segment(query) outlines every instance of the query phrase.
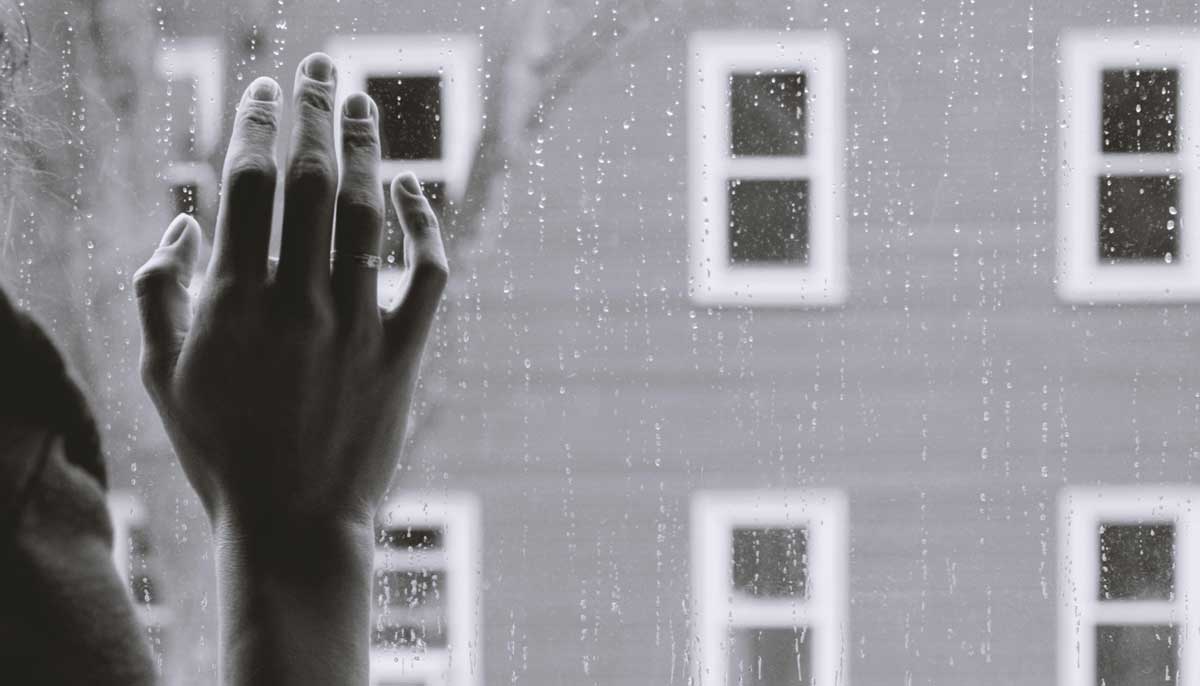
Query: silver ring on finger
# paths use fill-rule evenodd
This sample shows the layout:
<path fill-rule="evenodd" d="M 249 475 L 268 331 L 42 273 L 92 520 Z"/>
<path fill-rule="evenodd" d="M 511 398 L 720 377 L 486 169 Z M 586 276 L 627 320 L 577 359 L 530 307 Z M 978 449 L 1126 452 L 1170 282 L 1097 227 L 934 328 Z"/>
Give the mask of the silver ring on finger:
<path fill-rule="evenodd" d="M 336 264 L 340 262 L 344 263 L 348 262 L 358 266 L 373 270 L 378 270 L 382 265 L 382 260 L 380 256 L 367 253 L 340 253 L 337 250 L 331 251 L 331 263 Z"/>

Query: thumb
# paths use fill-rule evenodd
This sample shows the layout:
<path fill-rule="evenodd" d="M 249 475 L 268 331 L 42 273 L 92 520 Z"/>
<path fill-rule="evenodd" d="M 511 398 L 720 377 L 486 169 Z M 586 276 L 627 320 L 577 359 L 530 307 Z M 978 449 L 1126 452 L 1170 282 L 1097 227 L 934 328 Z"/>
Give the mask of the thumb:
<path fill-rule="evenodd" d="M 133 281 L 142 327 L 143 343 L 141 363 L 143 379 L 148 388 L 164 379 L 173 368 L 191 323 L 190 295 L 186 289 L 192 278 L 200 247 L 200 227 L 192 217 L 182 213 L 171 222 L 153 256 L 134 274 Z"/>

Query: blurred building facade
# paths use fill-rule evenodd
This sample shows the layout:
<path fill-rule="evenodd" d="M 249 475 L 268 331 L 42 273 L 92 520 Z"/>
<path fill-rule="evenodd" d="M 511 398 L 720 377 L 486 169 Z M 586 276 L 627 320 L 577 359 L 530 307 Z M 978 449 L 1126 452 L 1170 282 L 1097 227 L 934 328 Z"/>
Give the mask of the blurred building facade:
<path fill-rule="evenodd" d="M 386 170 L 414 169 L 435 197 L 451 243 L 453 282 L 427 361 L 408 454 L 380 523 L 373 670 L 379 684 L 942 684 L 1145 684 L 1200 678 L 1190 577 L 1200 378 L 1191 303 L 1200 293 L 1200 256 L 1185 213 L 1200 204 L 1193 136 L 1200 8 L 1193 2 L 859 2 L 531 3 L 227 2 L 107 2 L 83 25 L 69 24 L 58 5 L 31 10 L 48 75 L 61 67 L 106 89 L 79 88 L 95 118 L 71 226 L 100 222 L 134 227 L 118 255 L 69 263 L 125 277 L 175 210 L 193 211 L 211 231 L 223 145 L 241 88 L 262 73 L 289 87 L 296 63 L 313 49 L 338 56 L 342 87 L 368 90 L 384 111 Z M 216 617 L 204 519 L 134 383 L 108 380 L 105 365 L 135 380 L 136 341 L 128 296 L 113 292 L 109 348 L 82 339 L 102 409 L 121 418 L 108 437 L 119 522 L 118 553 L 144 605 L 168 685 L 213 682 Z M 80 35 L 99 36 L 96 61 L 57 51 Z M 393 216 L 384 250 L 402 264 Z M 69 88 L 60 118 L 79 115 Z M 398 277 L 389 266 L 380 277 L 386 295 Z"/>

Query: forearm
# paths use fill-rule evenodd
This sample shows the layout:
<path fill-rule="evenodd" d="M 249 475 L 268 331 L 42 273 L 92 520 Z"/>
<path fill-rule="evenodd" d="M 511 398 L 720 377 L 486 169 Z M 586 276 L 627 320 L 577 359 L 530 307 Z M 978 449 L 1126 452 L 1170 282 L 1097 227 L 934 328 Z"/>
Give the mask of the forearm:
<path fill-rule="evenodd" d="M 247 686 L 268 683 L 296 686 L 333 684 L 363 686 L 368 682 L 370 593 L 372 566 L 372 531 L 369 525 L 333 525 L 326 527 L 290 527 L 287 534 L 268 534 L 232 524 L 217 524 L 214 528 L 218 582 L 221 675 L 224 686 Z"/>

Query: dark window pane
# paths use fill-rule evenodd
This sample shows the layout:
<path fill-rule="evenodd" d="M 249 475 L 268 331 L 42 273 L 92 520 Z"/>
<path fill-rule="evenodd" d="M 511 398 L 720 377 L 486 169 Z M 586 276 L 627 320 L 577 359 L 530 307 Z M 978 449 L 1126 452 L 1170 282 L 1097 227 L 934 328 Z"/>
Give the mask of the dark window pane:
<path fill-rule="evenodd" d="M 1104 70 L 1103 78 L 1102 150 L 1107 153 L 1135 152 L 1168 153 L 1176 151 L 1178 72 L 1173 69 L 1158 69 L 1150 70 L 1129 69 L 1125 70 Z"/>
<path fill-rule="evenodd" d="M 387 570 L 376 572 L 374 596 L 376 606 L 382 608 L 411 608 L 419 606 L 440 605 L 444 600 L 444 581 L 445 573 L 441 571 Z"/>
<path fill-rule="evenodd" d="M 415 623 L 393 623 L 385 619 L 376 622 L 372 628 L 372 644 L 374 648 L 391 649 L 406 649 L 445 648 L 447 644 L 446 627 L 444 622 L 437 620 Z"/>
<path fill-rule="evenodd" d="M 733 180 L 729 182 L 729 253 L 731 265 L 769 263 L 804 264 L 808 258 L 808 219 L 809 213 L 808 180 Z"/>
<path fill-rule="evenodd" d="M 428 551 L 440 549 L 443 545 L 443 530 L 439 527 L 397 527 L 381 529 L 378 538 L 378 543 L 384 547 L 401 550 L 421 550 Z"/>
<path fill-rule="evenodd" d="M 134 526 L 129 529 L 129 554 L 132 560 L 136 563 L 146 560 L 144 559 L 153 553 L 153 548 L 148 529 L 141 526 Z"/>
<path fill-rule="evenodd" d="M 731 120 L 731 148 L 734 155 L 756 156 L 775 155 L 804 155 L 806 151 L 806 75 L 802 73 L 781 73 L 777 74 L 734 74 L 730 76 Z"/>
<path fill-rule="evenodd" d="M 1097 686 L 1150 686 L 1156 684 L 1177 684 L 1178 644 L 1176 627 L 1168 625 L 1128 626 L 1111 626 L 1101 625 L 1096 628 L 1096 664 Z"/>
<path fill-rule="evenodd" d="M 385 264 L 397 267 L 403 267 L 403 232 L 394 206 L 389 197 L 390 189 L 388 181 L 384 186 L 385 208 L 385 222 L 381 255 Z M 442 221 L 447 205 L 444 183 L 439 181 L 422 181 L 421 186 L 435 214 Z"/>
<path fill-rule="evenodd" d="M 158 585 L 151 576 L 135 571 L 131 579 L 131 592 L 135 603 L 140 604 L 156 604 L 163 601 L 159 594 L 159 589 Z"/>
<path fill-rule="evenodd" d="M 804 597 L 807 592 L 807 534 L 804 528 L 761 528 L 757 529 L 734 529 L 733 534 L 733 582 L 736 590 L 753 596 L 772 597 Z"/>
<path fill-rule="evenodd" d="M 172 185 L 169 189 L 175 214 L 183 213 L 194 214 L 197 212 L 198 202 L 198 188 L 196 184 L 190 183 Z"/>
<path fill-rule="evenodd" d="M 1173 599 L 1175 526 L 1171 523 L 1148 525 L 1101 525 L 1100 530 L 1100 600 L 1114 600 Z"/>
<path fill-rule="evenodd" d="M 197 101 L 197 85 L 194 79 L 180 78 L 170 80 L 169 86 L 168 109 L 166 127 L 166 133 L 171 159 L 193 161 L 198 160 L 199 154 L 196 139 L 198 122 L 196 121 Z"/>
<path fill-rule="evenodd" d="M 375 101 L 380 109 L 381 119 L 382 155 L 384 159 L 436 159 L 441 157 L 441 79 L 437 76 L 408 76 L 399 78 L 391 77 L 372 77 L 367 79 L 367 92 Z"/>
<path fill-rule="evenodd" d="M 813 630 L 805 628 L 778 628 L 774 629 L 742 629 L 734 631 L 731 642 L 730 671 L 728 682 L 729 686 L 808 686 L 814 683 L 811 651 Z"/>
<path fill-rule="evenodd" d="M 1180 180 L 1177 175 L 1157 176 L 1104 176 L 1099 179 L 1100 231 L 1100 257 L 1112 263 L 1132 261 L 1172 263 L 1178 261 L 1179 235 L 1181 228 L 1181 215 L 1179 191 Z"/>

